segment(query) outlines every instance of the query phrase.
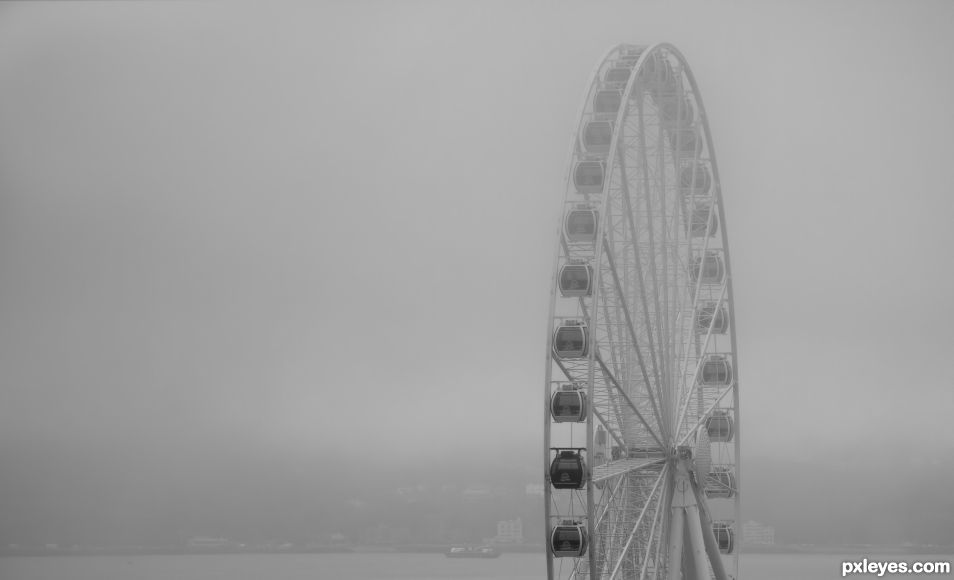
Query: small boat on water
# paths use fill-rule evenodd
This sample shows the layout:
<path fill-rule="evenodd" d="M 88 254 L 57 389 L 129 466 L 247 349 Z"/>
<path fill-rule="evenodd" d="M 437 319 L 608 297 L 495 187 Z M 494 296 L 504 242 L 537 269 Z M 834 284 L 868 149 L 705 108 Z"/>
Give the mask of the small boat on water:
<path fill-rule="evenodd" d="M 484 545 L 479 546 L 454 546 L 444 553 L 447 558 L 498 558 L 502 554 L 492 546 Z"/>

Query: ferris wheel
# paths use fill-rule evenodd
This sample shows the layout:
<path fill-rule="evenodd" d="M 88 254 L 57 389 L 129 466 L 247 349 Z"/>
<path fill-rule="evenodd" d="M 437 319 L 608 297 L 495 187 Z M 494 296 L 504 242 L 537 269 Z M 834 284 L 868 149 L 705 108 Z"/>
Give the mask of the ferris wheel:
<path fill-rule="evenodd" d="M 738 579 L 737 545 L 740 541 L 740 426 L 737 353 L 726 221 L 712 140 L 698 88 L 682 54 L 668 43 L 649 46 L 620 45 L 610 50 L 600 62 L 585 95 L 572 151 L 559 230 L 549 317 L 544 419 L 545 503 L 548 578 L 636 579 Z"/>

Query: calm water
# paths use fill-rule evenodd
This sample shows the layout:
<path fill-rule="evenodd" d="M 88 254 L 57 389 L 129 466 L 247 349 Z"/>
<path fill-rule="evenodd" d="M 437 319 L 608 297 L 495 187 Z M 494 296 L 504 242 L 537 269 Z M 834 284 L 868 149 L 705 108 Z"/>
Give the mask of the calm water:
<path fill-rule="evenodd" d="M 478 560 L 449 559 L 440 554 L 383 553 L 378 554 L 238 555 L 67 557 L 0 557 L 0 580 L 379 580 L 402 579 L 431 580 L 465 579 L 472 580 L 538 580 L 545 577 L 545 558 L 540 554 L 505 554 L 498 559 Z M 742 577 L 746 580 L 823 580 L 841 578 L 841 561 L 859 559 L 864 556 L 767 554 L 753 554 L 742 556 Z M 882 561 L 953 561 L 954 556 L 868 556 Z M 848 578 L 876 578 L 876 575 L 855 575 Z M 933 575 L 932 578 L 951 578 L 951 575 Z M 886 574 L 884 578 L 899 578 L 903 576 Z"/>

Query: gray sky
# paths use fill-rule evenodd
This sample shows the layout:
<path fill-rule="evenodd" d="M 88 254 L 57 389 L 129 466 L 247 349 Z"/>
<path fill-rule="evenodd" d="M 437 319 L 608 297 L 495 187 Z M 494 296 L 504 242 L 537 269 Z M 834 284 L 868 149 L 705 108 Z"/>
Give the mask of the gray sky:
<path fill-rule="evenodd" d="M 615 43 L 673 42 L 686 56 L 702 90 L 720 165 L 732 258 L 741 377 L 744 454 L 816 457 L 857 446 L 954 447 L 954 377 L 951 160 L 954 129 L 953 5 L 948 2 L 473 2 L 412 2 L 237 5 L 230 3 L 4 3 L 0 13 L 0 459 L 68 448 L 78 465 L 113 457 L 125 466 L 174 464 L 182 449 L 322 452 L 330 447 L 352 456 L 393 443 L 420 457 L 505 445 L 534 447 L 542 442 L 541 413 L 549 288 L 568 152 L 584 88 L 599 57 Z"/>

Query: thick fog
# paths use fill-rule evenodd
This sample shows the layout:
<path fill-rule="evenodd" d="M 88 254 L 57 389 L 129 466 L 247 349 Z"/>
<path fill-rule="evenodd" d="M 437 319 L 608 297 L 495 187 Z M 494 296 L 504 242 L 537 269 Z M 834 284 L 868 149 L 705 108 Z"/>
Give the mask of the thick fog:
<path fill-rule="evenodd" d="M 181 519 L 228 489 L 250 522 L 282 493 L 288 518 L 313 497 L 346 497 L 401 472 L 402 483 L 485 464 L 474 478 L 542 482 L 542 407 L 548 304 L 568 153 L 584 89 L 599 58 L 615 43 L 673 42 L 686 56 L 702 92 L 719 162 L 732 261 L 749 514 L 783 527 L 804 512 L 853 519 L 868 501 L 910 515 L 917 536 L 920 501 L 945 501 L 954 455 L 954 301 L 952 176 L 954 5 L 944 2 L 525 3 L 418 1 L 258 5 L 223 3 L 19 3 L 0 8 L 0 542 L 109 542 L 133 529 L 149 542 L 178 535 L 223 533 L 212 507 L 207 520 Z M 858 502 L 809 503 L 827 492 Z M 924 524 L 945 530 L 951 519 Z"/>

